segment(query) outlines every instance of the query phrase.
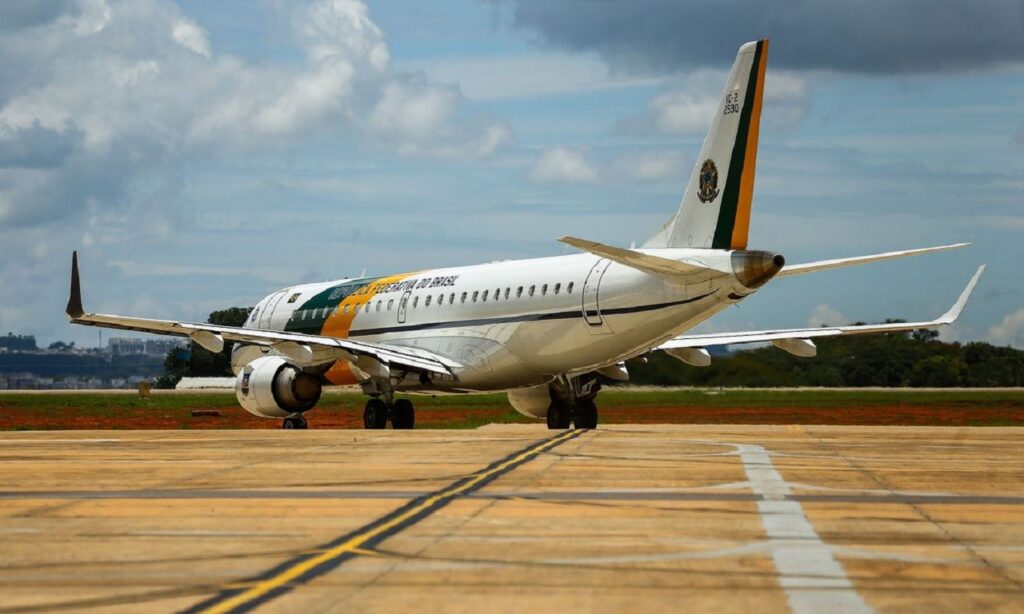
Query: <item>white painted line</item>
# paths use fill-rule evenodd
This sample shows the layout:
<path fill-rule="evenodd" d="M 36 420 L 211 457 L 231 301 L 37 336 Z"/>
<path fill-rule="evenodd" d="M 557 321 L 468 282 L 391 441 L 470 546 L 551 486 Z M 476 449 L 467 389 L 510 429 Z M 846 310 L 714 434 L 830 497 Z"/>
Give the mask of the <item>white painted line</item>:
<path fill-rule="evenodd" d="M 818 536 L 798 501 L 786 500 L 792 489 L 775 468 L 767 451 L 761 445 L 735 444 L 753 491 L 766 499 L 757 504 L 771 549 L 773 561 L 792 610 L 798 614 L 826 612 L 830 614 L 864 613 L 873 611 L 856 591 L 841 564 L 832 556 L 832 551 Z"/>

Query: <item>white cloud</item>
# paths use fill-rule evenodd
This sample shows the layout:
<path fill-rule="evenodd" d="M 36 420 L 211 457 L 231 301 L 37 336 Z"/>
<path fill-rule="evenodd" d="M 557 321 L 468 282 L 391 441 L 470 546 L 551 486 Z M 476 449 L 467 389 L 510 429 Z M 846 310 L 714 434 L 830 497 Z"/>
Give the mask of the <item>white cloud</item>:
<path fill-rule="evenodd" d="M 655 97 L 649 104 L 652 115 L 654 127 L 660 132 L 670 134 L 697 134 L 706 131 L 717 108 L 717 98 L 683 90 L 661 94 Z"/>
<path fill-rule="evenodd" d="M 402 62 L 402 66 L 425 72 L 431 79 L 446 83 L 457 83 L 464 94 L 470 99 L 485 100 L 544 96 L 580 92 L 644 86 L 660 83 L 661 78 L 636 78 L 610 73 L 605 63 L 593 57 L 583 55 L 548 52 L 543 54 L 435 58 Z"/>
<path fill-rule="evenodd" d="M 768 70 L 765 76 L 765 87 L 762 116 L 762 122 L 766 127 L 776 129 L 786 129 L 794 127 L 800 123 L 807 114 L 810 101 L 810 86 L 807 79 L 795 73 L 776 70 Z"/>
<path fill-rule="evenodd" d="M 674 180 L 681 184 L 687 180 L 692 170 L 693 162 L 692 158 L 677 151 L 667 150 L 652 150 L 635 152 L 621 155 L 614 158 L 607 166 L 608 174 L 613 178 L 622 178 L 640 182 Z"/>
<path fill-rule="evenodd" d="M 648 109 L 643 113 L 622 121 L 619 127 L 629 132 L 666 134 L 671 135 L 689 134 L 694 135 L 705 134 L 718 107 L 722 89 L 727 77 L 725 71 L 699 70 L 684 77 L 683 81 L 675 88 L 657 95 L 648 104 Z M 810 90 L 807 80 L 795 73 L 782 71 L 770 71 L 766 74 L 763 108 L 761 119 L 763 126 L 774 129 L 790 128 L 800 123 L 806 114 L 810 98 Z"/>
<path fill-rule="evenodd" d="M 1024 348 L 1024 307 L 1017 310 L 1006 315 L 1000 323 L 993 326 L 988 330 L 987 337 L 993 344 L 1000 345 L 1007 345 L 1019 348 Z"/>
<path fill-rule="evenodd" d="M 598 169 L 587 160 L 585 150 L 562 147 L 554 147 L 545 150 L 530 171 L 530 176 L 534 181 L 551 183 L 555 182 L 570 183 L 579 183 L 596 181 L 598 177 Z"/>
<path fill-rule="evenodd" d="M 177 43 L 194 52 L 205 57 L 210 57 L 211 53 L 210 44 L 204 31 L 194 22 L 184 18 L 179 20 L 173 25 L 172 32 L 172 37 Z"/>
<path fill-rule="evenodd" d="M 371 144 L 411 154 L 469 158 L 492 154 L 512 139 L 508 126 L 492 120 L 464 117 L 460 90 L 392 69 L 383 35 L 361 0 L 316 0 L 294 8 L 290 26 L 307 60 L 298 64 L 256 63 L 215 52 L 201 27 L 168 0 L 127 0 L 110 6 L 101 0 L 79 0 L 65 15 L 27 30 L 0 31 L 0 45 L 9 61 L 24 66 L 23 74 L 0 84 L 0 220 L 10 224 L 51 223 L 67 215 L 86 213 L 101 223 L 106 213 L 132 207 L 133 194 L 143 193 L 138 184 L 167 181 L 167 169 L 191 157 L 276 149 L 310 136 L 360 137 Z M 165 203 L 152 213 L 154 227 L 167 220 Z"/>
<path fill-rule="evenodd" d="M 819 304 L 813 309 L 808 321 L 808 326 L 815 328 L 826 326 L 842 326 L 850 323 L 850 319 L 828 304 Z"/>

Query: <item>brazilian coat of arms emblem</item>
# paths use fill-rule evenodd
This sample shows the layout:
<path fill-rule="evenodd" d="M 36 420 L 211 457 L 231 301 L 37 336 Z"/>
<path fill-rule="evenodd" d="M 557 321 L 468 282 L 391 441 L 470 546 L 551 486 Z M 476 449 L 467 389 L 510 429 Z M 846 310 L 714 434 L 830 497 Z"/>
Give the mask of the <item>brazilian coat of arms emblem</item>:
<path fill-rule="evenodd" d="M 709 158 L 704 161 L 699 174 L 698 198 L 701 202 L 706 203 L 713 201 L 720 192 L 717 188 L 718 180 L 718 170 L 713 160 Z"/>

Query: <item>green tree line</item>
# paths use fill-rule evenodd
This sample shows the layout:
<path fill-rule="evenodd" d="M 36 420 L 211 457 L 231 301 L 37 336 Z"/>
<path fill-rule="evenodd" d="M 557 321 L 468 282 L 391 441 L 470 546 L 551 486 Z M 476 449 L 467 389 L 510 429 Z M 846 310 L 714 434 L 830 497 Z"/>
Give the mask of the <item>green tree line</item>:
<path fill-rule="evenodd" d="M 1024 351 L 992 345 L 984 342 L 950 343 L 939 341 L 934 331 L 916 331 L 910 334 L 902 333 L 826 338 L 815 340 L 819 354 L 814 358 L 799 358 L 770 346 L 713 357 L 711 366 L 703 368 L 689 366 L 661 352 L 651 353 L 648 364 L 629 364 L 630 382 L 634 384 L 691 386 L 760 387 L 816 386 L 829 387 L 1016 387 L 1024 385 Z"/>

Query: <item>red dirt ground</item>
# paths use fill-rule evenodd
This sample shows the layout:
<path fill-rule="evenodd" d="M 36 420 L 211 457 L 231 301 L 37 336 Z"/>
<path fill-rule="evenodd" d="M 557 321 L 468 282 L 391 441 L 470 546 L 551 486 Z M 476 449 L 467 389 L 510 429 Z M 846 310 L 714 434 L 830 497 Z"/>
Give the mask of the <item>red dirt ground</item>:
<path fill-rule="evenodd" d="M 832 424 L 836 425 L 985 426 L 1024 424 L 1024 407 L 1010 403 L 1006 405 L 950 406 L 896 404 L 858 408 L 812 407 L 787 408 L 769 407 L 601 407 L 601 423 L 606 424 L 622 423 L 731 424 Z M 55 415 L 0 404 L 0 430 L 119 429 L 280 429 L 280 420 L 256 418 L 237 406 L 203 407 L 220 410 L 220 416 L 192 417 L 189 409 L 173 410 L 131 408 L 111 411 L 111 416 L 76 414 L 72 409 Z M 417 426 L 431 428 L 514 421 L 532 422 L 525 418 L 511 415 L 508 408 L 451 407 L 441 408 L 429 407 L 417 411 Z M 306 414 L 312 427 L 319 428 L 362 428 L 362 413 L 356 409 L 321 408 Z"/>

